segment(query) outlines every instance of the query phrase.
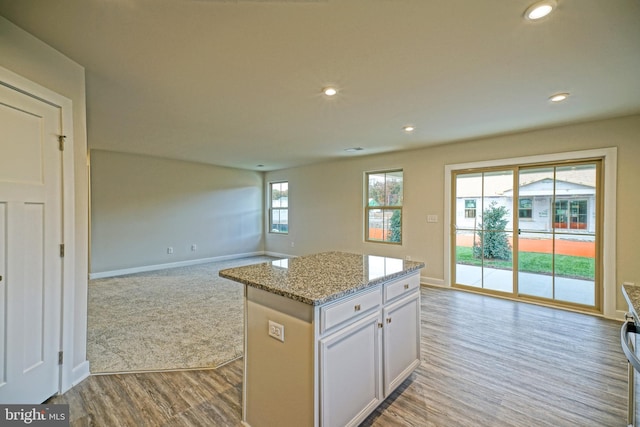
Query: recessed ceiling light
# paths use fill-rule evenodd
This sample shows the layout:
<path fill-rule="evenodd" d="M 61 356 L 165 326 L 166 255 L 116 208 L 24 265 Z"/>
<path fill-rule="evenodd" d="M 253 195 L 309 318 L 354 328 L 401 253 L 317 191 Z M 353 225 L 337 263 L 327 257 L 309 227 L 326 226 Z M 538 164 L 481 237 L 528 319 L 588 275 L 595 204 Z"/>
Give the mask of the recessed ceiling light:
<path fill-rule="evenodd" d="M 548 99 L 552 102 L 557 103 L 561 102 L 565 100 L 569 97 L 570 94 L 568 93 L 558 93 L 553 95 Z"/>
<path fill-rule="evenodd" d="M 416 128 L 412 125 L 407 125 L 402 128 L 404 132 L 410 133 L 414 131 L 415 129 Z"/>
<path fill-rule="evenodd" d="M 554 0 L 544 0 L 535 3 L 526 10 L 524 15 L 526 19 L 534 21 L 542 18 L 546 16 L 552 12 L 556 7 L 558 3 Z"/>
<path fill-rule="evenodd" d="M 334 86 L 323 87 L 322 91 L 324 94 L 325 95 L 331 97 L 336 95 L 338 91 L 337 90 Z"/>
<path fill-rule="evenodd" d="M 353 152 L 362 151 L 365 149 L 361 147 L 350 147 L 352 148 L 347 148 L 343 151 L 349 152 Z"/>

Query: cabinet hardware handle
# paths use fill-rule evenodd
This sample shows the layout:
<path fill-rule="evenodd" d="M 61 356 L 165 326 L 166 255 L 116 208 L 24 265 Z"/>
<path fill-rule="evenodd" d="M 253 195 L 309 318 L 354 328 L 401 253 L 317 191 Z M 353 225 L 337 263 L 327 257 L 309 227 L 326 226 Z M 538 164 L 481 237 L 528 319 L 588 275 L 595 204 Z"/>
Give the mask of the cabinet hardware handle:
<path fill-rule="evenodd" d="M 0 275 L 0 281 L 2 281 L 3 277 L 4 276 Z"/>
<path fill-rule="evenodd" d="M 361 310 L 361 306 L 362 305 L 358 304 L 354 306 L 354 311 L 359 311 Z"/>
<path fill-rule="evenodd" d="M 378 323 L 378 327 L 381 328 L 383 328 L 383 323 Z"/>
<path fill-rule="evenodd" d="M 386 319 L 386 321 L 388 324 L 391 323 L 392 319 L 390 317 Z"/>
<path fill-rule="evenodd" d="M 409 284 L 404 284 L 404 288 L 405 290 L 409 289 Z"/>

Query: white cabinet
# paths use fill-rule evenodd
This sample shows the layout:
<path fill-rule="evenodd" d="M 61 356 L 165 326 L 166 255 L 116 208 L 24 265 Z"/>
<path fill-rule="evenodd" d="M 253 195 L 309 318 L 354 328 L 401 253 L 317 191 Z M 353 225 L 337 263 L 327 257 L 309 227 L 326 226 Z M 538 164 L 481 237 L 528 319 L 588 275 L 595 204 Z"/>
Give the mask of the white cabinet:
<path fill-rule="evenodd" d="M 420 308 L 419 275 L 415 273 L 370 286 L 363 290 L 325 304 L 313 306 L 252 287 L 247 287 L 245 311 L 245 360 L 243 403 L 243 420 L 245 425 L 253 427 L 271 426 L 286 427 L 341 427 L 358 425 L 403 382 L 420 363 Z M 280 324 L 284 331 L 284 341 L 269 336 L 268 321 Z"/>
<path fill-rule="evenodd" d="M 376 312 L 320 340 L 320 408 L 321 426 L 347 426 L 356 425 L 382 401 L 381 370 L 382 330 L 379 326 L 381 322 L 380 312 Z"/>
<path fill-rule="evenodd" d="M 403 382 L 420 363 L 420 306 L 419 279 L 417 275 L 382 284 L 382 296 L 379 288 L 321 308 L 321 331 L 329 332 L 321 335 L 320 344 L 320 426 L 327 427 L 357 425 Z M 329 324 L 344 326 L 336 329 L 324 328 Z"/>
<path fill-rule="evenodd" d="M 365 315 L 371 312 L 379 312 L 382 302 L 380 287 L 375 287 L 322 306 L 320 308 L 320 334 L 324 335 L 328 332 L 344 326 Z"/>
<path fill-rule="evenodd" d="M 387 396 L 401 384 L 420 363 L 420 293 L 414 290 L 407 296 L 387 305 L 383 310 L 384 332 L 383 344 L 384 352 L 383 356 L 384 366 L 384 395 Z"/>

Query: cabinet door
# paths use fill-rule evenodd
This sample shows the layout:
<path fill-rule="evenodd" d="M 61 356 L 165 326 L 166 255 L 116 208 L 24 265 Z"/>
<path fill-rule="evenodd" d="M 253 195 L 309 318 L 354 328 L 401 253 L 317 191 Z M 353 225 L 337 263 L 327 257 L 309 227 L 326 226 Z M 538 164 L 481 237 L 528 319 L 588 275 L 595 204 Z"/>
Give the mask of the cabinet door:
<path fill-rule="evenodd" d="M 349 326 L 334 333 L 320 340 L 320 424 L 326 427 L 358 425 L 382 400 L 381 367 L 381 319 L 379 311 Z"/>
<path fill-rule="evenodd" d="M 405 380 L 420 363 L 420 295 L 418 291 L 404 298 L 385 307 L 383 311 L 384 331 L 383 346 L 384 358 L 384 396 L 387 396 Z"/>

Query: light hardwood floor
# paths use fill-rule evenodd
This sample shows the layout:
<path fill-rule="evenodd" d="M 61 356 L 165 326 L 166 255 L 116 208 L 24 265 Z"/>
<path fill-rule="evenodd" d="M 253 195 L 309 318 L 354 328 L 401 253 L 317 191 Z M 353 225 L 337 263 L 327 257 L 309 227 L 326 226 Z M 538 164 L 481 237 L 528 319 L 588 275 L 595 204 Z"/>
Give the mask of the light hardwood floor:
<path fill-rule="evenodd" d="M 453 290 L 422 287 L 422 363 L 415 373 L 364 422 L 363 426 L 619 426 L 626 425 L 626 386 L 627 364 L 619 343 L 620 322 L 581 314 Z M 242 360 L 237 360 L 216 370 L 209 370 L 92 376 L 65 394 L 50 399 L 49 403 L 70 403 L 71 426 L 239 426 L 241 415 Z"/>

